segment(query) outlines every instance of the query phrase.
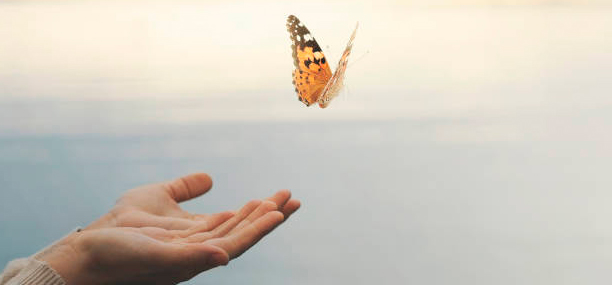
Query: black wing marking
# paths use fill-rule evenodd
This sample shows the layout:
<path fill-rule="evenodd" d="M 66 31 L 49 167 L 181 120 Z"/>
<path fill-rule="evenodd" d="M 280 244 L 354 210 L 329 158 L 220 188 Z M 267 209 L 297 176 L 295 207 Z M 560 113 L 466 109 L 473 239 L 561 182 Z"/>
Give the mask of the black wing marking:
<path fill-rule="evenodd" d="M 290 34 L 290 38 L 292 42 L 291 48 L 293 53 L 294 63 L 295 68 L 299 70 L 299 61 L 297 55 L 297 51 L 296 46 L 303 50 L 307 47 L 311 47 L 313 52 L 322 52 L 320 47 L 314 38 L 306 27 L 300 21 L 296 16 L 290 15 L 287 19 L 287 25 L 286 23 L 287 30 Z"/>

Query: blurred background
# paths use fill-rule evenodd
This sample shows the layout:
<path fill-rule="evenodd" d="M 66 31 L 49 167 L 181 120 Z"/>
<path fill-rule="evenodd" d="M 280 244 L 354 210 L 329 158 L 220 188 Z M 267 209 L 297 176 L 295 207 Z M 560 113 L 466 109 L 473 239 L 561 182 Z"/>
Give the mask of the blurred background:
<path fill-rule="evenodd" d="M 189 211 L 213 212 L 237 208 L 249 199 L 264 197 L 288 187 L 304 207 L 288 222 L 227 267 L 207 271 L 186 284 L 484 284 L 609 284 L 612 258 L 612 187 L 611 164 L 612 4 L 608 1 L 503 0 L 325 1 L 94 1 L 4 1 L 0 4 L 0 267 L 15 258 L 29 255 L 79 226 L 84 226 L 109 210 L 121 193 L 130 188 L 195 172 L 210 172 L 216 185 L 202 198 L 183 204 Z M 285 18 L 294 13 L 311 31 L 334 68 L 356 22 L 360 23 L 343 93 L 325 110 L 300 104 L 291 84 L 292 59 Z"/>

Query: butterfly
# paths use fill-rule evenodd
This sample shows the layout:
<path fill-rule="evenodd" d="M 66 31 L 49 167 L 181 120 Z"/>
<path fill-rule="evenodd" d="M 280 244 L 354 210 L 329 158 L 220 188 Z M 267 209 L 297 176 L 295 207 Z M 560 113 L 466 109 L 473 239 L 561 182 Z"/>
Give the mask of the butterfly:
<path fill-rule="evenodd" d="M 298 100 L 309 106 L 315 102 L 319 104 L 320 108 L 326 108 L 329 104 L 331 100 L 337 96 L 343 85 L 344 77 L 348 62 L 348 58 L 351 52 L 358 25 L 355 28 L 333 74 L 327 61 L 320 47 L 309 31 L 300 21 L 295 15 L 288 16 L 286 26 L 292 41 L 292 48 L 295 69 L 292 73 L 293 81 L 292 81 L 298 96 Z"/>

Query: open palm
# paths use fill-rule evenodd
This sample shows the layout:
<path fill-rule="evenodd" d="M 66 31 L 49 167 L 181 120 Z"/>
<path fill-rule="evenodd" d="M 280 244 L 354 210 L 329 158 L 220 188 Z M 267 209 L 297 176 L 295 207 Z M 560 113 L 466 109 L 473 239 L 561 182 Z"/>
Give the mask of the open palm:
<path fill-rule="evenodd" d="M 71 264 L 83 264 L 81 268 L 66 266 L 52 259 L 48 260 L 59 272 L 63 271 L 67 283 L 84 284 L 124 283 L 129 284 L 172 284 L 189 279 L 203 271 L 225 264 L 242 254 L 299 208 L 301 202 L 291 199 L 290 191 L 282 190 L 264 200 L 253 200 L 247 203 L 238 211 L 229 211 L 213 214 L 193 214 L 181 209 L 177 203 L 197 197 L 207 192 L 213 183 L 207 174 L 193 174 L 170 182 L 148 185 L 132 189 L 119 199 L 111 211 L 76 235 L 70 243 L 68 254 L 74 256 Z"/>

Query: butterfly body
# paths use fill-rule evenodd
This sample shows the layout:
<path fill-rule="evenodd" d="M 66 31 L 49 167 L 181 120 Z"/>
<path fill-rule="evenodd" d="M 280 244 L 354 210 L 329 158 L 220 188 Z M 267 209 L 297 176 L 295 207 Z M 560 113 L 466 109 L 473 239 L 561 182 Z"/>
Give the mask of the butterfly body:
<path fill-rule="evenodd" d="M 290 15 L 287 20 L 287 30 L 289 31 L 292 42 L 292 49 L 295 69 L 292 74 L 294 87 L 299 100 L 308 106 L 317 102 L 321 108 L 325 108 L 333 98 L 337 96 L 343 84 L 344 75 L 346 68 L 357 28 L 356 27 L 340 60 L 336 71 L 332 74 L 329 64 L 316 40 L 312 36 L 307 28 L 301 23 L 297 17 Z"/>

